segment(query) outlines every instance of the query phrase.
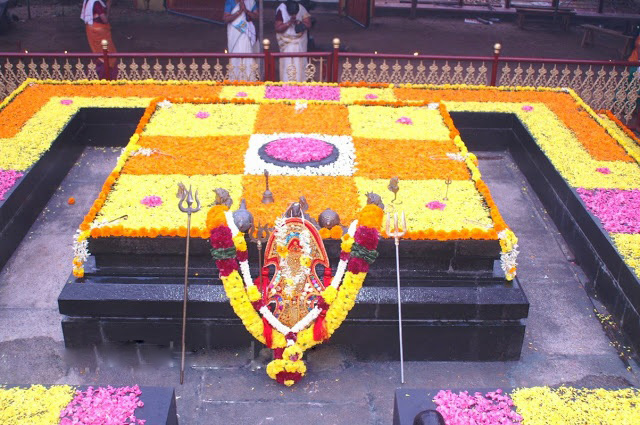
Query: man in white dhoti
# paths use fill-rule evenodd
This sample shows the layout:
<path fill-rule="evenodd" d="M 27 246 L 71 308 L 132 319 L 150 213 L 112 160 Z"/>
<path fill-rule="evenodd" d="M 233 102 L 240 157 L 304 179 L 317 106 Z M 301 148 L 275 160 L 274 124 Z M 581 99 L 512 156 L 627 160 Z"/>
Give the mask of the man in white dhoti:
<path fill-rule="evenodd" d="M 259 17 L 256 0 L 226 0 L 223 19 L 227 25 L 228 47 L 228 53 L 259 53 L 259 44 L 257 43 L 256 30 L 254 23 Z M 235 80 L 254 81 L 259 79 L 259 71 L 256 60 L 252 58 L 234 58 L 229 60 L 232 67 L 229 77 L 230 80 Z"/>
<path fill-rule="evenodd" d="M 311 26 L 311 18 L 306 8 L 295 1 L 288 0 L 284 3 L 280 4 L 276 11 L 275 26 L 276 34 L 280 52 L 306 52 L 308 39 L 307 35 L 307 31 Z M 307 62 L 307 58 L 297 57 L 284 57 L 279 59 L 280 80 L 285 81 L 294 81 L 303 82 L 307 80 L 305 72 Z"/>

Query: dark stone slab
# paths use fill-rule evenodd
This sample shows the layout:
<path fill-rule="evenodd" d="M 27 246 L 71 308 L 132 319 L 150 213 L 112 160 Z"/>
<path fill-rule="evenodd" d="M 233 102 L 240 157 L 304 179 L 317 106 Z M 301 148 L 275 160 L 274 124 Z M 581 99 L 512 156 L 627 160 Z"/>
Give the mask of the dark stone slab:
<path fill-rule="evenodd" d="M 563 178 L 537 144 L 526 128 L 515 115 L 502 113 L 482 113 L 452 112 L 451 116 L 469 150 L 502 150 L 503 128 L 509 130 L 511 135 L 508 147 L 512 156 L 534 190 L 573 252 L 577 261 L 591 281 L 587 286 L 591 290 L 600 298 L 613 315 L 635 348 L 640 350 L 640 332 L 635 331 L 640 320 L 640 282 L 617 252 L 609 235 L 602 227 L 600 221 L 589 212 L 576 191 Z M 492 132 L 498 130 L 500 143 L 492 144 L 490 139 Z"/>
<path fill-rule="evenodd" d="M 82 152 L 86 146 L 123 146 L 127 143 L 145 109 L 135 108 L 85 108 L 80 110 L 66 125 L 47 151 L 25 174 L 5 196 L 5 200 L 0 202 L 0 268 L 5 265 L 40 213 Z"/>

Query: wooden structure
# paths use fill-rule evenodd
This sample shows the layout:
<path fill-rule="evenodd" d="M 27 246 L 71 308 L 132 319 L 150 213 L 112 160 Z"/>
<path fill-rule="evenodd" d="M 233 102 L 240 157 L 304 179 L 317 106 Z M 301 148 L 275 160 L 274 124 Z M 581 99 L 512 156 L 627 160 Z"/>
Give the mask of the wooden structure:
<path fill-rule="evenodd" d="M 620 54 L 620 59 L 626 59 L 632 51 L 634 44 L 634 37 L 625 34 L 619 31 L 617 31 L 590 24 L 584 24 L 580 26 L 584 31 L 584 35 L 580 46 L 585 47 L 594 45 L 594 38 L 595 34 L 602 34 L 608 36 L 606 37 L 614 38 L 621 41 L 622 45 L 618 50 Z"/>
<path fill-rule="evenodd" d="M 548 18 L 552 18 L 552 22 L 561 24 L 562 28 L 565 32 L 568 32 L 572 17 L 576 15 L 576 12 L 572 9 L 553 7 L 516 7 L 517 21 L 518 28 L 525 28 L 526 22 L 537 21 L 548 21 Z"/>

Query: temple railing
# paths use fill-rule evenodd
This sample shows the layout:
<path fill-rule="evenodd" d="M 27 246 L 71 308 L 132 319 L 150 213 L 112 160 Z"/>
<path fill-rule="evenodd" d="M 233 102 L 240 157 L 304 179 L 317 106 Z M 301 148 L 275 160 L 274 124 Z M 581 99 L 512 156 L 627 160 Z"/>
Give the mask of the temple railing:
<path fill-rule="evenodd" d="M 624 121 L 629 121 L 633 114 L 640 89 L 640 73 L 637 69 L 638 63 L 623 62 L 507 57 L 500 56 L 500 44 L 495 44 L 493 56 L 446 56 L 339 52 L 340 40 L 334 39 L 333 51 L 327 52 L 284 53 L 271 51 L 269 40 L 263 41 L 263 52 L 250 54 L 206 53 L 109 53 L 107 45 L 103 45 L 103 53 L 0 53 L 0 99 L 4 98 L 28 78 L 40 79 L 71 80 L 95 79 L 219 81 L 236 80 L 259 81 L 301 80 L 319 82 L 351 82 L 433 84 L 459 84 L 505 86 L 558 87 L 573 88 L 593 109 L 609 109 Z"/>

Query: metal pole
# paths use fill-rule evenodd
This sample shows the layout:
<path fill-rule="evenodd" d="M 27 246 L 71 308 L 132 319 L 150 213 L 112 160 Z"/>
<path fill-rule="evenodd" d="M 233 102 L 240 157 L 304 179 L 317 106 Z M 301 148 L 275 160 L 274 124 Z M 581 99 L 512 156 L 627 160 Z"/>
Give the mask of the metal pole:
<path fill-rule="evenodd" d="M 333 38 L 333 50 L 331 58 L 331 76 L 330 81 L 336 83 L 338 82 L 339 78 L 339 56 L 340 38 Z"/>
<path fill-rule="evenodd" d="M 180 384 L 182 385 L 184 381 L 185 354 L 186 348 L 186 319 L 188 295 L 188 275 L 189 259 L 190 237 L 190 224 L 191 214 L 199 211 L 201 207 L 197 190 L 195 194 L 195 200 L 196 206 L 192 207 L 194 200 L 191 188 L 187 191 L 185 186 L 181 183 L 179 183 L 179 187 L 178 196 L 181 198 L 178 204 L 179 210 L 188 214 L 187 225 L 186 246 L 184 284 L 183 305 L 182 325 L 181 346 L 181 359 Z"/>
<path fill-rule="evenodd" d="M 181 360 L 180 381 L 181 386 L 184 381 L 185 355 L 186 347 L 186 315 L 187 311 L 188 289 L 188 273 L 189 257 L 190 235 L 190 224 L 191 212 L 188 213 L 187 230 L 186 247 L 185 268 L 184 283 L 183 306 L 182 326 L 181 349 Z"/>
<path fill-rule="evenodd" d="M 388 213 L 385 229 L 387 236 L 393 237 L 395 242 L 396 258 L 397 295 L 398 305 L 398 316 L 399 338 L 401 373 L 401 383 L 405 384 L 404 375 L 404 362 L 403 345 L 402 322 L 401 299 L 399 261 L 399 239 L 406 234 L 407 230 L 406 217 L 403 211 L 402 214 L 402 229 L 400 228 L 398 220 L 398 215 L 396 211 L 393 220 L 393 231 L 391 231 L 391 215 Z"/>
<path fill-rule="evenodd" d="M 492 70 L 490 86 L 496 86 L 497 77 L 497 73 L 499 64 L 499 59 L 501 48 L 501 44 L 497 42 L 494 46 L 494 56 L 492 64 Z"/>
<path fill-rule="evenodd" d="M 395 238 L 396 261 L 397 283 L 398 314 L 399 339 L 400 353 L 401 375 L 401 383 L 404 384 L 405 382 L 404 376 L 403 347 L 402 319 L 401 300 L 400 282 L 399 259 L 399 238 Z"/>
<path fill-rule="evenodd" d="M 110 71 L 110 67 L 108 55 L 108 41 L 104 39 L 101 42 L 102 47 L 103 51 L 103 55 L 104 67 L 105 77 L 104 79 L 108 80 L 112 79 L 110 77 L 111 72 Z"/>

